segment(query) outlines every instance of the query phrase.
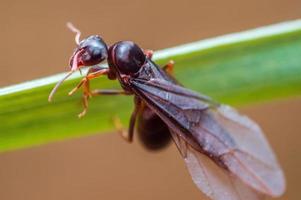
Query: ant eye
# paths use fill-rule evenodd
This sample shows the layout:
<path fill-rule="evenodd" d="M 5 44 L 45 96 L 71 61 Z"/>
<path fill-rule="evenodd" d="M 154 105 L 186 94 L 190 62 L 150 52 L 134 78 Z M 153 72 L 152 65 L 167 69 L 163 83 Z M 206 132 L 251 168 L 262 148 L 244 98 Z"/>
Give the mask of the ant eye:
<path fill-rule="evenodd" d="M 81 56 L 81 60 L 84 66 L 89 66 L 98 64 L 107 58 L 108 54 L 108 51 L 107 46 L 103 40 L 98 36 L 90 36 L 82 41 L 79 45 L 79 48 L 84 50 Z"/>
<path fill-rule="evenodd" d="M 141 67 L 145 62 L 146 59 L 144 54 L 142 50 L 139 46 L 132 42 L 128 41 L 122 41 L 114 45 L 115 46 L 114 51 L 115 63 L 121 73 L 128 74 L 133 74 L 137 72 L 138 72 Z"/>

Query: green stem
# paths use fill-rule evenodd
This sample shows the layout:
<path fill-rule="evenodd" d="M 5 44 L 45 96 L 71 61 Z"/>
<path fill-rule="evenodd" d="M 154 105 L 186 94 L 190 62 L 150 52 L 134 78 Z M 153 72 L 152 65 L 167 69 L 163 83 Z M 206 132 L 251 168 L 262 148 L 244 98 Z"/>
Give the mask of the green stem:
<path fill-rule="evenodd" d="M 297 20 L 252 30 L 200 41 L 156 52 L 154 58 L 158 64 L 165 64 L 169 58 L 176 61 L 175 75 L 185 86 L 208 95 L 221 102 L 233 105 L 242 105 L 282 98 L 297 96 L 301 95 L 301 20 Z M 79 93 L 71 97 L 66 94 L 79 80 L 80 75 L 76 74 L 66 81 L 55 96 L 53 103 L 48 103 L 47 98 L 53 86 L 64 74 L 53 76 L 31 81 L 0 89 L 0 151 L 12 150 L 69 138 L 114 130 L 111 119 L 115 115 L 120 116 L 123 122 L 127 123 L 132 107 L 132 97 L 96 97 L 91 100 L 88 115 L 82 119 L 78 119 L 77 115 L 81 110 Z M 92 82 L 92 88 L 118 88 L 119 84 L 115 81 L 110 81 L 103 78 Z"/>

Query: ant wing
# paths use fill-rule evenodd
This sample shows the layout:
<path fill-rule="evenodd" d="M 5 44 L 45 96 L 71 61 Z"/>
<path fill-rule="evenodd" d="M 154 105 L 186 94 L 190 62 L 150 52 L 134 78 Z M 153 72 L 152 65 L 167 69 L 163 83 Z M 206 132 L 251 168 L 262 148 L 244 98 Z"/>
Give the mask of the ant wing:
<path fill-rule="evenodd" d="M 135 93 L 149 105 L 168 126 L 171 130 L 177 134 L 198 152 L 202 153 L 211 158 L 218 167 L 223 168 L 227 170 L 245 184 L 259 192 L 271 196 L 279 196 L 285 191 L 285 181 L 284 176 L 271 148 L 265 138 L 261 130 L 256 123 L 252 121 L 248 118 L 239 114 L 231 107 L 214 103 L 207 96 L 199 96 L 194 92 L 162 79 L 156 79 L 144 80 L 139 78 L 131 80 L 132 89 Z"/>
<path fill-rule="evenodd" d="M 220 167 L 213 162 L 210 158 L 203 154 L 197 151 L 193 148 L 175 132 L 171 131 L 171 134 L 186 164 L 188 170 L 194 182 L 199 189 L 205 194 L 209 197 L 214 200 L 246 200 L 244 199 L 253 200 L 260 200 L 264 199 L 264 195 L 254 190 L 243 183 L 236 177 L 231 174 L 226 170 Z"/>
<path fill-rule="evenodd" d="M 230 151 L 223 154 L 221 158 L 224 163 L 231 172 L 253 188 L 271 196 L 276 197 L 284 193 L 285 189 L 285 177 L 271 148 L 259 126 L 253 121 L 247 117 L 241 115 L 234 109 L 226 105 L 221 105 L 209 111 L 212 118 L 216 122 L 225 130 L 236 144 L 235 148 Z"/>

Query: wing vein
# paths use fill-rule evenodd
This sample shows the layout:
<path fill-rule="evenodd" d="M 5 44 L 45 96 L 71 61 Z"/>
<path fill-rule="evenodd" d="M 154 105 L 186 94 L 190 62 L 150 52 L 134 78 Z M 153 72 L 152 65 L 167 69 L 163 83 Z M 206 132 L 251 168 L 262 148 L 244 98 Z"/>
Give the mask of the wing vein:
<path fill-rule="evenodd" d="M 242 160 L 238 159 L 235 155 L 232 154 L 234 153 L 230 151 L 231 152 L 228 152 L 221 156 L 222 157 L 223 157 L 228 154 L 230 154 L 234 156 L 233 157 L 240 165 L 241 166 L 247 171 L 248 171 L 250 175 L 254 177 L 266 191 L 269 191 L 269 189 L 265 186 L 264 181 L 255 174 L 240 161 Z M 241 181 L 245 182 L 244 180 Z M 236 174 L 235 176 L 237 176 Z"/>

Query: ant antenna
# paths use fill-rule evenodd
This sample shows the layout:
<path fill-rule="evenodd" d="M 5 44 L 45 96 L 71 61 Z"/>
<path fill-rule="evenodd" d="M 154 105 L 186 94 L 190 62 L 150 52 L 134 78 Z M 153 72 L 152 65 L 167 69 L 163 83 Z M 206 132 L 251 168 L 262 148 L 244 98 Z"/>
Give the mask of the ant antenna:
<path fill-rule="evenodd" d="M 64 78 L 57 83 L 51 92 L 48 98 L 48 101 L 51 102 L 54 94 L 55 94 L 60 85 L 70 76 L 75 72 L 73 71 L 69 71 Z"/>
<path fill-rule="evenodd" d="M 80 70 L 78 66 L 78 58 L 79 56 L 82 52 L 82 50 L 74 54 L 73 61 L 71 67 L 71 71 L 68 72 L 55 86 L 52 90 L 48 98 L 49 103 L 51 101 L 52 101 L 53 96 L 56 92 L 60 85 L 69 77 L 77 70 L 79 69 Z M 76 44 L 79 45 L 80 41 L 80 37 L 81 33 L 80 30 L 75 27 L 71 22 L 67 22 L 67 26 L 72 32 L 76 33 L 75 40 Z M 80 72 L 81 74 L 81 71 Z"/>
<path fill-rule="evenodd" d="M 79 69 L 77 61 L 78 61 L 78 58 L 80 54 L 81 54 L 83 50 L 82 50 L 78 52 L 74 55 L 73 61 L 71 66 L 71 70 L 58 82 L 52 90 L 48 98 L 48 101 L 51 102 L 54 94 L 55 94 L 60 85 L 70 76 L 78 69 Z"/>
<path fill-rule="evenodd" d="M 74 26 L 71 22 L 67 22 L 66 26 L 67 24 L 67 26 L 72 32 L 76 33 L 75 40 L 76 44 L 79 45 L 80 41 L 81 31 Z"/>

